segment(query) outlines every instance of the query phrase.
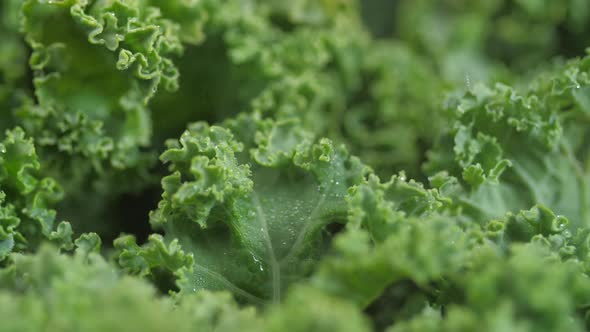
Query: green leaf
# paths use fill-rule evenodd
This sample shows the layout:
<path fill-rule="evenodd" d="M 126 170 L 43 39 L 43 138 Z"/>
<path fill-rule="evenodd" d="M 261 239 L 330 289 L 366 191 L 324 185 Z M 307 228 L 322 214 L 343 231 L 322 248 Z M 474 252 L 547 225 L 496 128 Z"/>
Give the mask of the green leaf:
<path fill-rule="evenodd" d="M 385 240 L 404 222 L 407 217 L 425 217 L 442 210 L 442 208 L 450 203 L 449 199 L 441 196 L 437 190 L 424 188 L 422 184 L 413 180 L 406 180 L 405 173 L 391 177 L 390 181 L 381 184 L 378 177 L 371 175 L 367 181 L 351 188 L 348 199 L 349 209 L 349 227 L 366 228 L 375 242 L 381 242 Z"/>
<path fill-rule="evenodd" d="M 40 155 L 47 161 L 47 169 L 63 183 L 67 193 L 73 196 L 86 195 L 80 188 L 91 187 L 96 191 L 129 191 L 139 186 L 122 186 L 118 180 L 134 174 L 138 181 L 147 182 L 146 172 L 155 160 L 155 154 L 147 150 L 152 140 L 152 119 L 147 104 L 161 87 L 171 91 L 178 88 L 178 73 L 170 57 L 183 51 L 176 34 L 177 26 L 162 17 L 157 8 L 147 6 L 141 1 L 96 1 L 74 0 L 57 1 L 27 0 L 22 5 L 22 28 L 32 52 L 29 63 L 32 70 L 36 101 L 27 100 L 15 113 L 16 118 L 38 142 Z M 105 198 L 97 197 L 95 202 Z"/>
<path fill-rule="evenodd" d="M 449 219 L 439 216 L 419 218 L 408 218 L 401 221 L 394 231 L 387 235 L 380 235 L 386 239 L 373 245 L 367 230 L 350 230 L 335 239 L 333 255 L 327 257 L 320 264 L 318 270 L 313 276 L 311 282 L 313 286 L 323 291 L 349 300 L 363 308 L 374 301 L 390 286 L 408 279 L 428 294 L 430 292 L 429 283 L 437 281 L 447 275 L 455 273 L 462 267 L 468 254 L 469 239 L 459 227 Z"/>
<path fill-rule="evenodd" d="M 195 292 L 201 289 L 228 290 L 243 299 L 255 303 L 267 300 L 279 301 L 287 286 L 308 275 L 330 238 L 323 230 L 328 224 L 346 222 L 346 203 L 344 198 L 349 186 L 360 182 L 365 170 L 358 160 L 349 156 L 344 148 L 335 146 L 326 139 L 313 144 L 294 122 L 275 122 L 268 120 L 253 120 L 254 131 L 245 130 L 244 126 L 229 129 L 198 123 L 190 126 L 178 142 L 169 142 L 170 148 L 162 156 L 162 160 L 169 163 L 172 174 L 163 179 L 164 194 L 158 209 L 152 213 L 151 220 L 154 226 L 163 228 L 167 242 L 177 241 L 184 251 L 194 256 L 194 267 L 185 272 L 179 284 L 183 293 Z M 250 153 L 241 152 L 245 147 Z M 241 140 L 234 138 L 233 131 Z"/>
<path fill-rule="evenodd" d="M 7 131 L 4 139 L 0 144 L 0 248 L 0 260 L 4 260 L 12 250 L 29 251 L 36 249 L 42 240 L 51 240 L 64 249 L 72 248 L 72 231 L 69 223 L 56 221 L 56 211 L 52 209 L 53 205 L 62 199 L 63 193 L 58 184 L 52 178 L 43 178 L 39 176 L 40 165 L 32 139 L 26 136 L 23 130 L 18 127 L 12 130 Z"/>
<path fill-rule="evenodd" d="M 288 330 L 295 331 L 358 331 L 370 331 L 370 325 L 367 320 L 354 305 L 350 303 L 320 292 L 312 288 L 300 286 L 289 292 L 285 302 L 282 306 L 278 306 L 271 310 L 265 318 L 265 329 L 268 331 L 276 331 L 276 332 Z"/>
<path fill-rule="evenodd" d="M 4 328 L 11 331 L 126 331 L 138 329 L 140 331 L 160 331 L 170 329 L 181 332 L 198 330 L 211 331 L 235 331 L 239 328 L 255 330 L 258 321 L 252 308 L 240 309 L 227 293 L 214 294 L 203 292 L 193 296 L 183 297 L 179 303 L 157 296 L 153 287 L 144 281 L 127 276 L 121 276 L 116 269 L 108 264 L 97 253 L 81 252 L 72 257 L 60 254 L 54 248 L 43 246 L 35 256 L 21 255 L 14 255 L 15 268 L 10 270 L 10 282 L 3 282 L 0 286 L 0 317 Z"/>
<path fill-rule="evenodd" d="M 436 186 L 447 185 L 445 191 L 463 211 L 480 221 L 500 217 L 505 211 L 519 211 L 535 204 L 547 206 L 558 214 L 566 216 L 571 222 L 571 229 L 586 226 L 590 220 L 588 210 L 589 170 L 586 166 L 588 158 L 587 147 L 583 142 L 587 134 L 588 117 L 583 113 L 584 105 L 579 97 L 584 91 L 579 88 L 587 85 L 588 57 L 571 63 L 555 74 L 541 75 L 523 92 L 501 84 L 492 87 L 478 86 L 459 99 L 451 99 L 448 103 L 448 108 L 454 112 L 455 124 L 449 138 L 444 139 L 430 154 L 426 169 L 431 174 L 441 171 L 448 171 L 452 175 L 463 180 L 464 184 L 450 185 L 452 178 L 442 181 L 442 173 L 437 175 Z"/>

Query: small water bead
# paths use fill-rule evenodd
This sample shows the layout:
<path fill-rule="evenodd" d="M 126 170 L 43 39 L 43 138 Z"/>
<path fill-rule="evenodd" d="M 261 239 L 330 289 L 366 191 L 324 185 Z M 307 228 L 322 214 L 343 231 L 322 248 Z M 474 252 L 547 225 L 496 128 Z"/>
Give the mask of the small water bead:
<path fill-rule="evenodd" d="M 567 218 L 561 215 L 557 215 L 554 221 L 554 222 L 557 226 L 557 230 L 563 230 L 567 228 L 568 222 Z"/>
<path fill-rule="evenodd" d="M 471 79 L 469 73 L 465 73 L 465 82 L 467 90 L 471 90 Z"/>
<path fill-rule="evenodd" d="M 260 270 L 260 271 L 264 271 L 264 269 L 260 261 L 256 256 L 252 255 L 252 257 L 254 261 L 258 266 Z"/>

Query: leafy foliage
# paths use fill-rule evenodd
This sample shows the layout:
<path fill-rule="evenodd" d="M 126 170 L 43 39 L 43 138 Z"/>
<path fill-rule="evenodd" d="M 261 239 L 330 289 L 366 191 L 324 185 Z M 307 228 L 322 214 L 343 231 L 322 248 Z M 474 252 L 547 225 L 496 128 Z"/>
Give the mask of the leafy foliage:
<path fill-rule="evenodd" d="M 498 0 L 479 2 L 460 0 L 317 0 L 2 0 L 0 6 L 0 177 L 0 329 L 11 331 L 468 331 L 588 331 L 590 324 L 590 55 L 584 53 L 590 24 L 590 8 L 584 1 Z"/>
<path fill-rule="evenodd" d="M 169 142 L 169 148 L 160 158 L 170 164 L 172 174 L 162 179 L 164 194 L 157 210 L 152 213 L 151 221 L 154 226 L 163 228 L 168 241 L 173 241 L 192 254 L 194 265 L 182 272 L 180 286 L 182 293 L 198 291 L 202 289 L 226 289 L 255 303 L 266 299 L 278 302 L 287 285 L 308 274 L 327 244 L 322 230 L 329 224 L 343 222 L 346 214 L 345 197 L 348 187 L 362 180 L 364 166 L 355 158 L 351 158 L 343 148 L 335 147 L 330 141 L 322 140 L 315 144 L 291 122 L 275 122 L 244 117 L 231 125 L 237 134 L 225 128 L 198 123 L 191 126 L 182 136 L 179 142 Z M 152 242 L 140 256 L 151 257 Z M 252 130 L 239 132 L 242 127 Z"/>
<path fill-rule="evenodd" d="M 32 139 L 26 137 L 24 131 L 18 127 L 12 130 L 7 131 L 4 139 L 0 144 L 0 263 L 10 252 L 34 249 L 43 239 L 56 241 L 66 248 L 71 246 L 72 229 L 69 223 L 56 221 L 56 211 L 51 208 L 53 204 L 60 200 L 63 194 L 58 184 L 52 178 L 42 178 L 38 176 L 40 165 Z"/>

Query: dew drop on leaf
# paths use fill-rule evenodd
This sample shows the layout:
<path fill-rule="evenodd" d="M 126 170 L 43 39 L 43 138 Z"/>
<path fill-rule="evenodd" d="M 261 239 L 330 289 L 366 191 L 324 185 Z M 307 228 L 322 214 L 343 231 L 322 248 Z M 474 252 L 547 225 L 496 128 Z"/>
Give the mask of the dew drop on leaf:
<path fill-rule="evenodd" d="M 260 270 L 260 271 L 264 271 L 264 269 L 259 259 L 254 255 L 252 255 L 252 257 L 254 261 L 258 266 Z"/>

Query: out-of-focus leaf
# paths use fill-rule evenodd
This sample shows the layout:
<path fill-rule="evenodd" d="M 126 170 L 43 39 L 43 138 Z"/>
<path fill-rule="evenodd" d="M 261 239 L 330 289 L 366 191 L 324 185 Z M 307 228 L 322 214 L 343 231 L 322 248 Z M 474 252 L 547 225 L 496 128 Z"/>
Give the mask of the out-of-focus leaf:
<path fill-rule="evenodd" d="M 42 240 L 52 240 L 64 248 L 72 248 L 72 230 L 70 224 L 66 222 L 57 222 L 56 211 L 51 208 L 64 196 L 58 184 L 53 179 L 39 177 L 40 166 L 32 139 L 26 136 L 23 130 L 18 127 L 6 132 L 4 140 L 0 144 L 0 260 L 4 260 L 11 251 L 27 251 L 34 250 Z"/>

